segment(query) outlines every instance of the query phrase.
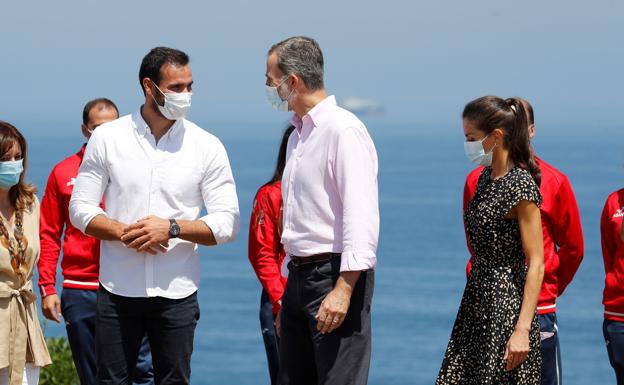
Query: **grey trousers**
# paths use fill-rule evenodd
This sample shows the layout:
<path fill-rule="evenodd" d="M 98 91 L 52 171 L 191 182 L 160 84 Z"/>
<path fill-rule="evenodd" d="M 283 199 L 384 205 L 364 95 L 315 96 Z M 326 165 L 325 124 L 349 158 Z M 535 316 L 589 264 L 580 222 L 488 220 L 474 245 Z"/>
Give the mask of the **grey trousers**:
<path fill-rule="evenodd" d="M 362 272 L 352 294 L 350 306 L 343 324 L 330 334 L 320 334 L 316 328 L 317 322 L 315 318 L 322 301 L 333 288 L 340 273 L 340 256 L 326 262 L 296 266 L 292 262 L 288 265 L 289 274 L 281 311 L 280 363 L 278 385 L 367 385 L 371 354 L 371 307 L 374 285 L 374 271 L 370 270 Z"/>

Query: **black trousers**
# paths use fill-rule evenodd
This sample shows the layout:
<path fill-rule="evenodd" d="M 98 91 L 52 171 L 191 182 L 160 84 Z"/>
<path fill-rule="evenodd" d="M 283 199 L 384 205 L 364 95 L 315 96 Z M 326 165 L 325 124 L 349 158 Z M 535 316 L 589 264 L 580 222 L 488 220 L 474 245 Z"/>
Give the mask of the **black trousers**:
<path fill-rule="evenodd" d="M 96 385 L 95 335 L 97 291 L 80 289 L 63 288 L 61 296 L 61 308 L 74 363 L 76 367 L 81 385 Z M 142 340 L 134 373 L 133 385 L 154 385 L 154 376 L 149 345 L 145 336 Z"/>
<path fill-rule="evenodd" d="M 330 334 L 319 334 L 315 317 L 324 298 L 334 287 L 340 273 L 340 258 L 336 257 L 327 262 L 295 266 L 292 262 L 288 265 L 289 274 L 281 311 L 280 368 L 278 379 L 279 385 L 363 385 L 367 384 L 371 354 L 371 307 L 374 285 L 374 271 L 370 270 L 362 272 L 352 294 L 350 306 L 343 324 Z"/>
<path fill-rule="evenodd" d="M 195 327 L 199 317 L 199 308 L 196 293 L 182 299 L 169 299 L 161 297 L 137 298 L 125 297 L 113 294 L 100 287 L 97 300 L 96 343 L 97 385 L 128 385 L 132 383 L 134 370 L 141 343 L 142 337 L 147 334 L 151 349 L 155 383 L 159 385 L 180 384 L 190 384 L 190 365 Z"/>

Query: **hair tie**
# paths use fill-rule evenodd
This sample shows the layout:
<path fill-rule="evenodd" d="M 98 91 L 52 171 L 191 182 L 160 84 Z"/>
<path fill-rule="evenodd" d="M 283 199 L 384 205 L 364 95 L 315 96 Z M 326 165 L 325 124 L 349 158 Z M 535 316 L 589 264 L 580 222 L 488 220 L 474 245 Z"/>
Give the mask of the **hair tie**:
<path fill-rule="evenodd" d="M 514 114 L 516 114 L 517 110 L 516 112 L 516 106 L 512 104 L 511 106 L 510 104 L 510 107 Z"/>

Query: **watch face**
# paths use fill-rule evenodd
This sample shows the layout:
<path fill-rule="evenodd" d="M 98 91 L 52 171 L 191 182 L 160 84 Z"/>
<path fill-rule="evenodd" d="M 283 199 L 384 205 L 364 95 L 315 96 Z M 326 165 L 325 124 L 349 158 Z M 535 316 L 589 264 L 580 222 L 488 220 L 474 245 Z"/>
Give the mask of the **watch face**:
<path fill-rule="evenodd" d="M 170 232 L 171 237 L 175 237 L 179 236 L 180 230 L 180 228 L 178 224 L 174 221 L 171 222 L 169 233 Z"/>

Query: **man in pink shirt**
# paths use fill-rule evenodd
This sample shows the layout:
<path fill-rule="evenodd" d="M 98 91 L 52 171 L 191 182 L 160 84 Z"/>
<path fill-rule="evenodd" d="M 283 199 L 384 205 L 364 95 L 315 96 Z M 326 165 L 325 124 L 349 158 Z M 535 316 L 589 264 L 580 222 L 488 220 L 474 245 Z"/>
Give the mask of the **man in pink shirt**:
<path fill-rule="evenodd" d="M 378 167 L 376 150 L 364 124 L 351 113 L 337 106 L 335 97 L 326 95 L 323 78 L 323 55 L 317 42 L 308 37 L 293 37 L 276 44 L 268 52 L 266 81 L 268 101 L 278 110 L 295 112 L 290 122 L 297 128 L 289 138 L 286 165 L 282 178 L 283 212 L 283 230 L 281 239 L 287 255 L 283 266 L 287 266 L 288 281 L 282 300 L 282 308 L 277 320 L 280 337 L 280 371 L 277 382 L 282 385 L 333 384 L 362 385 L 367 383 L 371 349 L 371 310 L 379 226 L 377 175 Z"/>

